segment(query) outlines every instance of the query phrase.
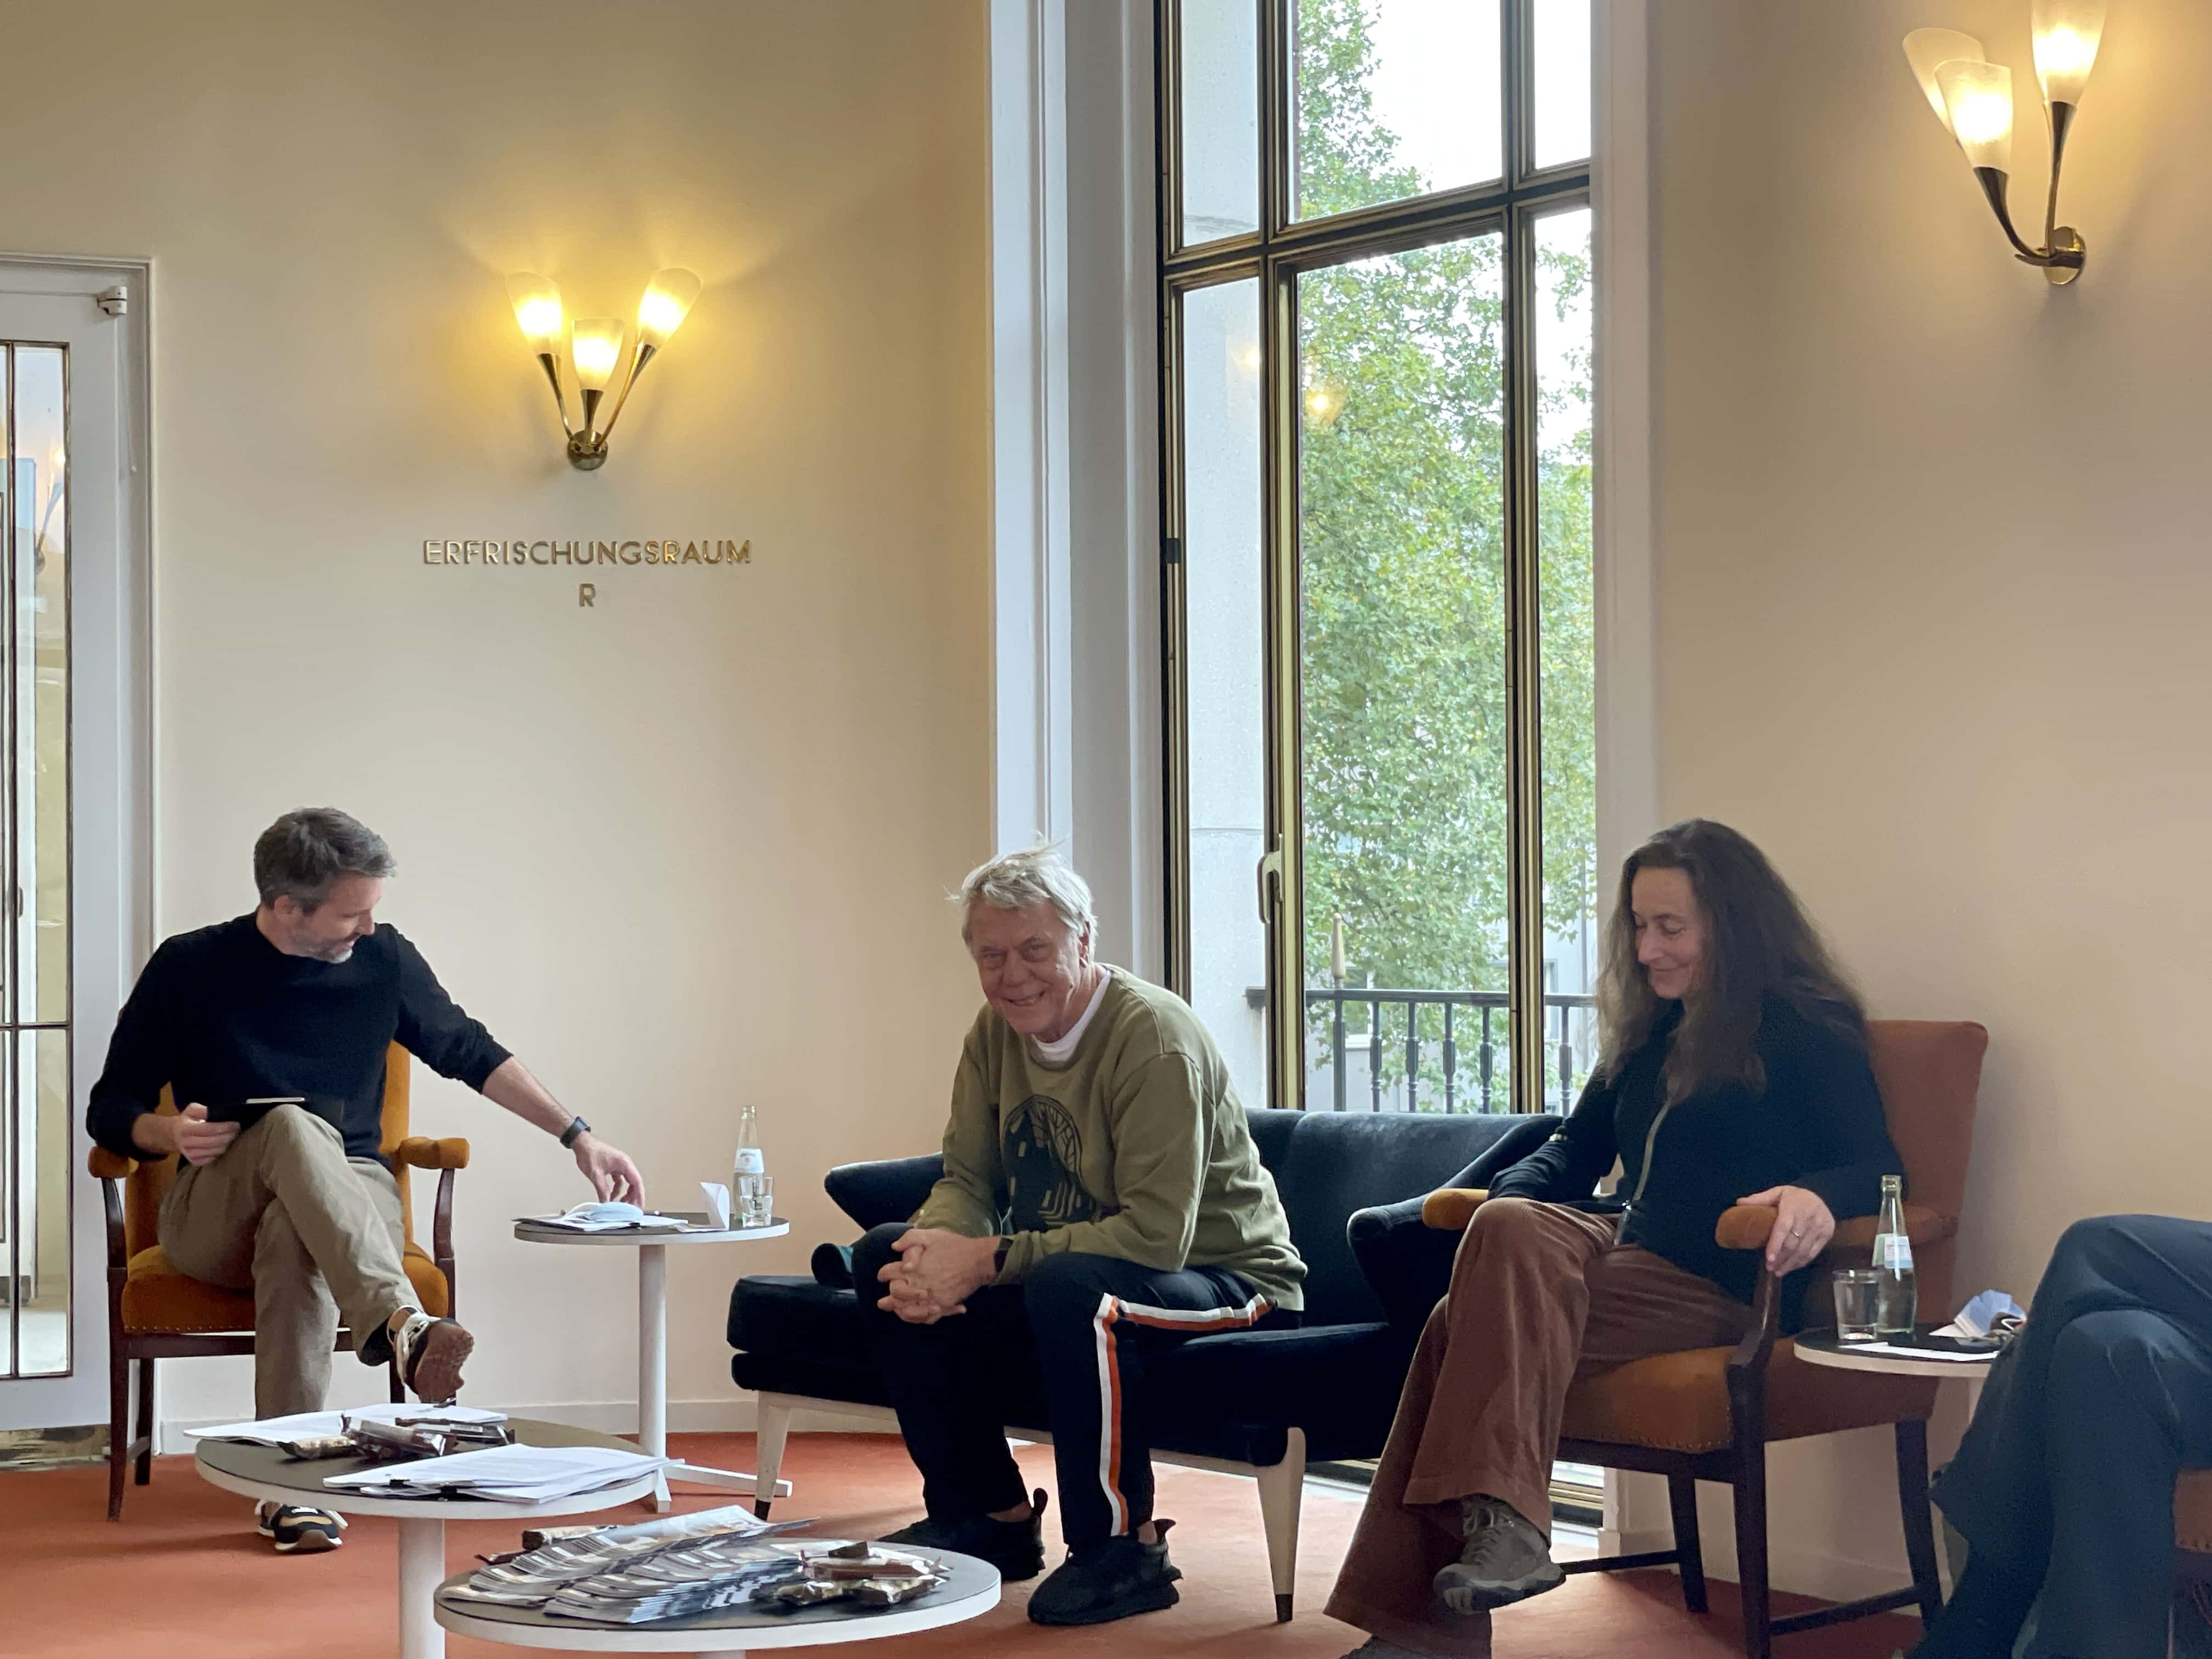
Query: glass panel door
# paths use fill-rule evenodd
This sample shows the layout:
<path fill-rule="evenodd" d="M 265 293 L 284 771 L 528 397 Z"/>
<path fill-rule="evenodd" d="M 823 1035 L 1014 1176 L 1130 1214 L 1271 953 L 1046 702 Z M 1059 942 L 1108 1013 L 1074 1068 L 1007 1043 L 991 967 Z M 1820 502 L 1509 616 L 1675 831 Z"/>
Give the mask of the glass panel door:
<path fill-rule="evenodd" d="M 1181 301 L 1182 443 L 1185 851 L 1190 945 L 1188 1000 L 1222 1049 L 1241 1098 L 1249 1105 L 1268 1104 L 1267 931 L 1260 914 L 1255 871 L 1267 846 L 1267 672 L 1261 474 L 1261 400 L 1259 281 L 1254 277 L 1191 290 Z"/>
<path fill-rule="evenodd" d="M 1507 743 L 1503 237 L 1490 234 L 1303 273 L 1297 287 L 1301 404 L 1298 471 L 1304 929 L 1308 1104 L 1344 1109 L 1510 1109 Z"/>
<path fill-rule="evenodd" d="M 70 550 L 67 351 L 61 345 L 7 343 L 0 349 L 0 413 L 6 452 L 5 588 L 9 619 L 0 726 L 6 732 L 5 817 L 0 826 L 0 1028 L 6 1035 L 0 1130 L 0 1260 L 6 1317 L 0 1328 L 0 1376 L 58 1376 L 70 1371 L 70 1096 L 68 1047 L 70 942 L 68 567 Z"/>

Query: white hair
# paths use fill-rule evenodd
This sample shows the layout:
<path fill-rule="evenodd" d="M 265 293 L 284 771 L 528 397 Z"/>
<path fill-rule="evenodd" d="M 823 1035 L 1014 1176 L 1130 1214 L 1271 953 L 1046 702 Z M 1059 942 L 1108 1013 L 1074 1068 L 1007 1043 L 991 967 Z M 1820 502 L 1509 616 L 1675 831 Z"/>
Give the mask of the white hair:
<path fill-rule="evenodd" d="M 1022 850 L 1000 854 L 975 869 L 965 878 L 956 897 L 967 916 L 977 903 L 1011 912 L 1048 902 L 1074 936 L 1096 938 L 1092 894 L 1087 884 L 1050 844 L 1041 844 Z"/>

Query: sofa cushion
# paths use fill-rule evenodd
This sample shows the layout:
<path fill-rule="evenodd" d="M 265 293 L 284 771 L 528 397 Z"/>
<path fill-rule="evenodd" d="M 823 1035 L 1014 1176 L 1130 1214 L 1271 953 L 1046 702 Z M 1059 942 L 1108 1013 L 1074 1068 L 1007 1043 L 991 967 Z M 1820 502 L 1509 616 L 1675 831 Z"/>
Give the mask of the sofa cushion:
<path fill-rule="evenodd" d="M 1347 1242 L 1365 1279 L 1393 1322 L 1419 1327 L 1446 1291 L 1461 1236 L 1427 1226 L 1422 1217 L 1423 1193 L 1352 1212 L 1346 1227 Z M 1507 1127 L 1468 1166 L 1435 1183 L 1437 1187 L 1486 1188 L 1493 1176 L 1532 1152 L 1556 1133 L 1562 1121 L 1553 1115 L 1504 1118 Z"/>
<path fill-rule="evenodd" d="M 1255 1109 L 1247 1112 L 1261 1155 L 1276 1181 L 1291 1225 L 1293 1243 L 1306 1262 L 1305 1322 L 1309 1326 L 1382 1322 L 1389 1314 L 1362 1272 L 1346 1235 L 1348 1219 L 1356 1211 L 1424 1195 L 1462 1170 L 1499 1139 L 1538 1121 L 1505 1115 L 1310 1112 Z"/>
<path fill-rule="evenodd" d="M 882 1224 L 908 1219 L 921 1206 L 944 1171 L 941 1153 L 854 1164 L 834 1167 L 824 1178 L 825 1192 L 863 1231 Z"/>

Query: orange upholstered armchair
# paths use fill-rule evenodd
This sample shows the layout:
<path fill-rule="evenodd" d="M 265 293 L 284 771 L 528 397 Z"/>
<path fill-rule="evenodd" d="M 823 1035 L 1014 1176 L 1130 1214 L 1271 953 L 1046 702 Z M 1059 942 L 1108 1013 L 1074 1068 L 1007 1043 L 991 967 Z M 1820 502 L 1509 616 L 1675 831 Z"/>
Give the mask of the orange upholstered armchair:
<path fill-rule="evenodd" d="M 174 1174 L 174 1159 L 136 1160 L 96 1147 L 89 1153 L 89 1170 L 102 1184 L 106 1228 L 111 1416 L 108 1517 L 120 1518 L 127 1467 L 136 1459 L 136 1482 L 144 1486 L 150 1478 L 156 1359 L 252 1352 L 254 1307 L 252 1291 L 230 1291 L 182 1274 L 173 1267 L 155 1237 L 160 1208 Z M 381 1149 L 392 1165 L 406 1225 L 404 1268 L 426 1313 L 450 1316 L 453 1307 L 454 1273 L 450 1231 L 453 1173 L 469 1162 L 469 1144 L 463 1139 L 432 1139 L 408 1135 L 410 1055 L 395 1042 L 388 1053 L 381 1123 Z M 416 1243 L 410 1169 L 440 1170 L 429 1254 Z M 393 1370 L 391 1397 L 397 1402 L 405 1397 Z M 350 1349 L 353 1335 L 341 1328 L 337 1345 Z M 137 1382 L 135 1429 L 131 1412 L 133 1368 Z M 177 1109 L 166 1087 L 159 1110 Z"/>
<path fill-rule="evenodd" d="M 1567 1461 L 1666 1475 L 1670 1492 L 1674 1548 L 1567 1564 L 1569 1572 L 1676 1564 L 1689 1610 L 1705 1612 L 1706 1596 L 1694 1493 L 1697 1480 L 1727 1482 L 1733 1489 L 1746 1655 L 1767 1659 L 1773 1637 L 1914 1603 L 1931 1620 L 1942 1604 L 1928 1487 L 1926 1426 L 1938 1386 L 1935 1381 L 1850 1373 L 1804 1362 L 1778 1330 L 1778 1282 L 1762 1271 L 1755 1297 L 1756 1328 L 1736 1346 L 1696 1350 L 1640 1359 L 1577 1384 L 1566 1399 L 1559 1456 Z M 1765 1453 L 1768 1443 L 1871 1426 L 1893 1426 L 1903 1528 L 1913 1583 L 1892 1592 L 1778 1620 L 1771 1616 L 1768 1581 Z M 1874 1021 L 1869 1026 L 1870 1053 L 1892 1137 L 1906 1168 L 1906 1226 L 1912 1240 L 1921 1310 L 1946 1317 L 1952 1310 L 1952 1273 L 1986 1030 L 1977 1024 Z M 1844 1223 L 1815 1273 L 1869 1263 L 1875 1222 L 1869 1218 Z M 1732 1248 L 1763 1249 L 1776 1212 L 1737 1206 L 1721 1218 L 1717 1242 Z M 1447 1190 L 1430 1195 L 1423 1213 L 1431 1225 L 1462 1228 L 1485 1194 Z M 1808 1319 L 1832 1321 L 1832 1297 L 1816 1282 L 1806 1299 Z"/>

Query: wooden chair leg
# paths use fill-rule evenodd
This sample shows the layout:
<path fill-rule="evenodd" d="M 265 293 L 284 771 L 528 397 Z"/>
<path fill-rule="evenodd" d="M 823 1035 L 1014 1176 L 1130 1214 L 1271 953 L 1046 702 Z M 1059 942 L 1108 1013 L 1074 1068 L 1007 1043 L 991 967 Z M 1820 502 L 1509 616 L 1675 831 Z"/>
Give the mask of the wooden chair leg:
<path fill-rule="evenodd" d="M 1744 1644 L 1747 1659 L 1770 1659 L 1772 1644 L 1771 1616 L 1769 1579 L 1765 1448 L 1762 1442 L 1746 1448 L 1734 1481 L 1734 1504 Z"/>
<path fill-rule="evenodd" d="M 1926 1425 L 1922 1419 L 1895 1424 L 1897 1471 L 1904 1538 L 1923 1621 L 1932 1626 L 1942 1608 L 1942 1598 L 1930 1506 Z"/>
<path fill-rule="evenodd" d="M 1708 1611 L 1708 1599 L 1703 1562 L 1694 1477 L 1686 1474 L 1671 1474 L 1668 1477 L 1675 1547 L 1685 1605 L 1690 1613 L 1702 1614 Z"/>
<path fill-rule="evenodd" d="M 149 1484 L 155 1428 L 155 1358 L 149 1354 L 138 1359 L 139 1383 L 134 1441 L 142 1446 L 137 1456 L 135 1474 L 136 1484 L 142 1486 Z"/>
<path fill-rule="evenodd" d="M 406 1403 L 406 1391 L 402 1381 L 396 1354 L 387 1363 L 390 1399 L 392 1404 L 400 1405 Z"/>
<path fill-rule="evenodd" d="M 121 1516 L 130 1449 L 130 1387 L 133 1362 L 125 1355 L 119 1333 L 112 1332 L 109 1358 L 110 1405 L 109 1486 L 107 1519 L 117 1522 Z"/>

